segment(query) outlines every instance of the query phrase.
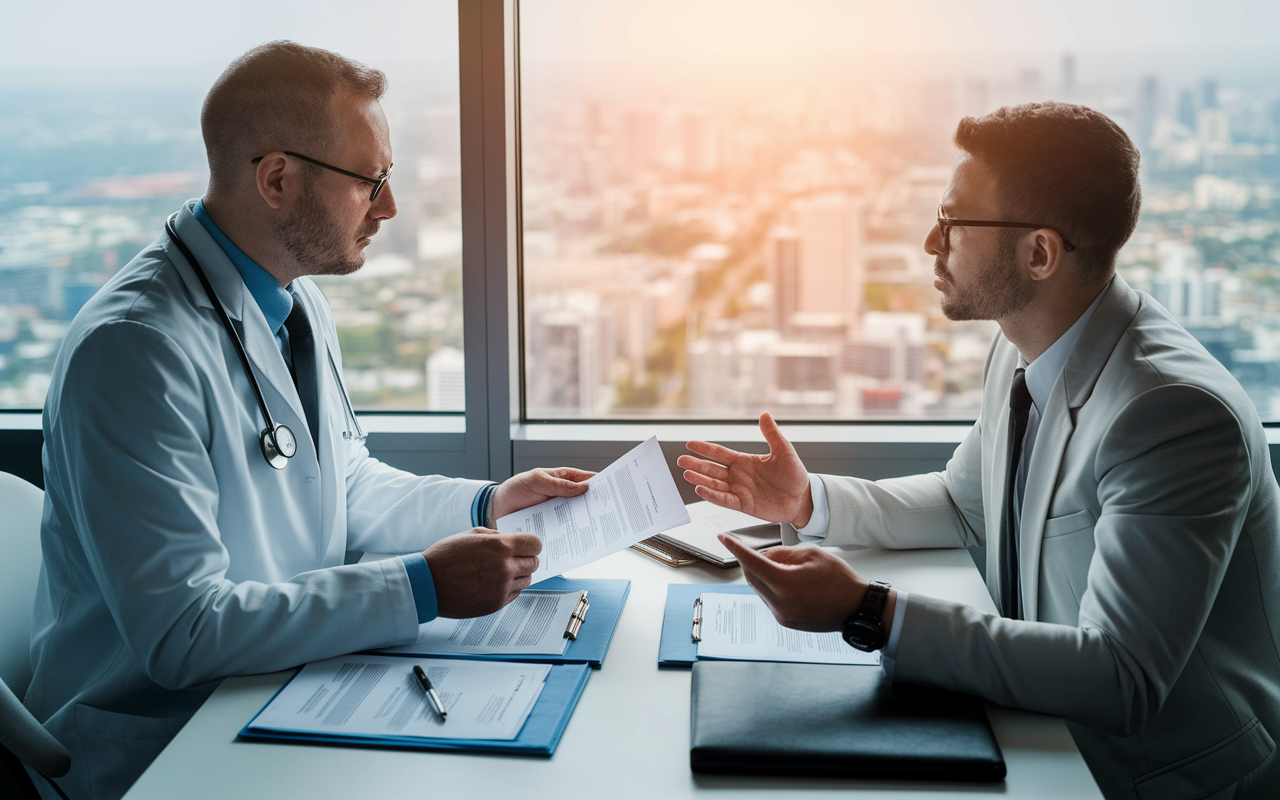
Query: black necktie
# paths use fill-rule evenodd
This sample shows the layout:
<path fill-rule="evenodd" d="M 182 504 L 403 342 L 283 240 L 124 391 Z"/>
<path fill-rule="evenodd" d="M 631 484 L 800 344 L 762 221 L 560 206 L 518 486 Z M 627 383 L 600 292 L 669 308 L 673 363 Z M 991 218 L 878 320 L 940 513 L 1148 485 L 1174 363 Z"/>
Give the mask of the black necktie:
<path fill-rule="evenodd" d="M 314 335 L 300 297 L 292 291 L 293 307 L 284 324 L 288 332 L 294 381 L 306 416 L 313 443 L 318 454 L 319 445 L 318 416 L 318 387 Z"/>
<path fill-rule="evenodd" d="M 1019 574 L 1017 508 L 1018 500 L 1016 486 L 1019 467 L 1032 399 L 1026 385 L 1024 369 L 1020 368 L 1015 372 L 1010 395 L 1010 406 L 1007 474 L 1004 503 L 1001 518 L 1001 529 L 1000 591 L 1002 610 L 1007 618 L 1023 619 Z"/>

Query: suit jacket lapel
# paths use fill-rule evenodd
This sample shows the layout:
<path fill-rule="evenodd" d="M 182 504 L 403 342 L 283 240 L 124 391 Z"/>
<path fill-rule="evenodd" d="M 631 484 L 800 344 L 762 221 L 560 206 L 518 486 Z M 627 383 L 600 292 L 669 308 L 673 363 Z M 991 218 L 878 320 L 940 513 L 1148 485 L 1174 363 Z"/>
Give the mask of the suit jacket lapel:
<path fill-rule="evenodd" d="M 1009 420 L 1009 393 L 1019 356 L 1013 345 L 1001 336 L 996 345 L 1002 352 L 995 353 L 984 387 L 984 404 L 983 419 L 984 431 L 992 431 L 992 435 L 983 437 L 986 450 L 984 461 L 989 467 L 983 479 L 987 558 L 987 582 L 992 598 L 999 608 L 1001 595 L 1000 568 L 1002 554 L 1000 525 L 1004 500 L 1008 454 Z"/>
<path fill-rule="evenodd" d="M 1042 536 L 1065 452 L 1074 430 L 1074 413 L 1088 398 L 1117 343 L 1137 312 L 1139 301 L 1137 294 L 1117 275 L 1113 279 L 1073 349 L 1054 387 L 1041 420 L 1028 472 L 1019 533 L 1019 566 L 1026 620 L 1035 620 L 1038 614 L 1038 585 Z"/>

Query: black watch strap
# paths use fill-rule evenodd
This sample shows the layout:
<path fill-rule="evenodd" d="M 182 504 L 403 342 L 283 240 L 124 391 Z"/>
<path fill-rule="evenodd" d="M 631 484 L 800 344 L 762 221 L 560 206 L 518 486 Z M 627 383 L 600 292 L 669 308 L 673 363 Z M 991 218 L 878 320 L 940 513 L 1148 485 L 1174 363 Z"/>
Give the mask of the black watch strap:
<path fill-rule="evenodd" d="M 871 651 L 883 648 L 888 638 L 883 623 L 883 615 L 891 586 L 886 582 L 874 581 L 869 584 L 859 607 L 845 622 L 843 628 L 843 637 L 848 644 L 860 650 Z"/>

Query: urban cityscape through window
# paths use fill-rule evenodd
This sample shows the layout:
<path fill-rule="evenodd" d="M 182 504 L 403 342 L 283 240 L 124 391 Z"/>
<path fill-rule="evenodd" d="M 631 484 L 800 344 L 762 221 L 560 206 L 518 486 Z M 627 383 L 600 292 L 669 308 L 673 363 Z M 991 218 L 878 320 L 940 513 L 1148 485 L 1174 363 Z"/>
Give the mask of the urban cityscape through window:
<path fill-rule="evenodd" d="M 1168 3 L 1108 3 L 906 2 L 887 12 L 859 3 L 596 3 L 526 0 L 522 4 L 523 257 L 526 413 L 533 419 L 628 418 L 748 419 L 766 410 L 791 419 L 974 420 L 994 323 L 948 321 L 939 310 L 932 257 L 922 250 L 956 154 L 950 140 L 959 119 L 1016 103 L 1056 100 L 1085 104 L 1111 116 L 1142 150 L 1144 203 L 1139 228 L 1119 257 L 1119 275 L 1156 298 L 1241 380 L 1265 420 L 1280 419 L 1280 103 L 1279 34 L 1256 33 L 1274 13 L 1255 3 Z"/>
<path fill-rule="evenodd" d="M 1125 280 L 1155 297 L 1241 380 L 1265 421 L 1280 420 L 1280 8 L 1257 2 L 980 0 L 914 0 L 876 5 L 835 1 L 520 0 L 523 410 L 529 419 L 748 419 L 767 409 L 784 418 L 820 420 L 973 420 L 993 324 L 949 321 L 939 312 L 931 258 L 922 248 L 955 155 L 949 139 L 959 119 L 1007 104 L 1052 99 L 1088 104 L 1116 119 L 1143 151 L 1143 216 L 1118 265 Z M 204 190 L 207 176 L 198 120 L 202 96 L 229 60 L 260 41 L 285 37 L 335 50 L 387 71 L 399 217 L 384 225 L 355 276 L 319 280 L 334 309 L 352 401 L 361 410 L 460 411 L 464 408 L 457 22 L 455 2 L 386 1 L 355 9 L 335 0 L 317 0 L 302 19 L 292 3 L 234 0 L 214 16 L 140 0 L 103 5 L 56 0 L 6 10 L 0 32 L 0 409 L 39 409 L 61 339 L 78 308 L 160 232 L 165 216 Z"/>
<path fill-rule="evenodd" d="M 166 216 L 204 192 L 209 177 L 199 125 L 200 104 L 213 81 L 230 61 L 251 47 L 274 38 L 289 38 L 342 53 L 387 72 L 390 88 L 382 103 L 390 124 L 396 167 L 390 183 L 400 209 L 366 249 L 367 263 L 353 276 L 316 278 L 332 307 L 342 350 L 345 382 L 356 409 L 460 411 L 464 409 L 462 334 L 457 5 L 450 2 L 373 2 L 358 11 L 334 0 L 308 3 L 304 20 L 296 4 L 277 1 L 228 3 L 216 13 L 147 2 L 94 3 L 57 1 L 4 10 L 0 27 L 0 410 L 41 408 L 58 347 L 73 316 L 106 281 L 161 233 Z"/>

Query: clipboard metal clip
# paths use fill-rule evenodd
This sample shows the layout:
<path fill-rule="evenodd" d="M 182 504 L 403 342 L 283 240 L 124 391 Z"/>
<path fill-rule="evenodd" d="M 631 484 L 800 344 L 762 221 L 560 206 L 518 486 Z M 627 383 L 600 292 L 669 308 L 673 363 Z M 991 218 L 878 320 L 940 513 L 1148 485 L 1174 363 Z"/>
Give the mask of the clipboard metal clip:
<path fill-rule="evenodd" d="M 569 622 L 564 633 L 564 637 L 575 641 L 582 625 L 585 620 L 585 615 L 590 606 L 587 595 L 587 591 L 583 590 L 576 606 L 570 617 Z"/>
<path fill-rule="evenodd" d="M 703 607 L 701 597 L 698 597 L 694 603 L 694 610 L 691 637 L 693 642 L 697 643 L 701 642 L 702 610 Z"/>

